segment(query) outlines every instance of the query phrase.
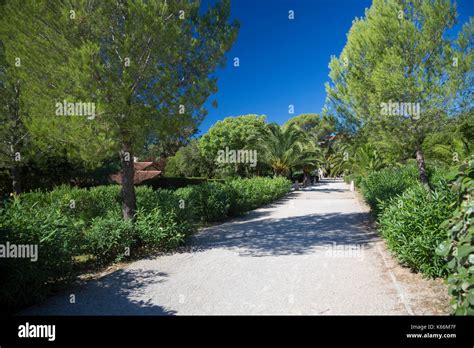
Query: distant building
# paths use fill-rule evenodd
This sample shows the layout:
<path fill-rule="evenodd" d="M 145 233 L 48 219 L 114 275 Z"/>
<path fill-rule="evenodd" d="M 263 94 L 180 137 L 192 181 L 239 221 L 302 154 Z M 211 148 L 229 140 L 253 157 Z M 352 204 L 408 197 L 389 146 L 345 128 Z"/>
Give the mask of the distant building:
<path fill-rule="evenodd" d="M 152 162 L 134 162 L 134 171 L 135 169 L 134 178 L 134 184 L 139 184 L 144 181 L 162 176 L 162 172 L 160 163 Z M 120 184 L 122 183 L 122 175 L 120 172 L 110 176 L 111 181 Z"/>

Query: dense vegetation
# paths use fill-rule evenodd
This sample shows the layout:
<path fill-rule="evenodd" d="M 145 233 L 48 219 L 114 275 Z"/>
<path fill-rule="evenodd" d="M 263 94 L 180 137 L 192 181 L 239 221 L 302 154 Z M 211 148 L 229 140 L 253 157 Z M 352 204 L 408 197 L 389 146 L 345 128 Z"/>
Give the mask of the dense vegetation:
<path fill-rule="evenodd" d="M 443 257 L 448 261 L 447 266 L 449 273 L 448 281 L 449 285 L 449 292 L 452 297 L 452 301 L 454 313 L 460 315 L 474 315 L 474 223 L 474 201 L 473 197 L 474 183 L 474 157 L 469 162 L 462 165 L 456 174 L 452 185 L 452 189 L 457 199 L 453 207 L 454 212 L 450 211 L 452 215 L 449 219 L 445 221 L 442 227 L 448 229 L 448 239 L 438 246 L 437 254 Z"/>
<path fill-rule="evenodd" d="M 211 182 L 182 188 L 175 191 L 165 190 L 155 191 L 147 187 L 138 187 L 137 192 L 138 209 L 135 223 L 120 218 L 120 186 L 101 186 L 88 189 L 81 189 L 62 186 L 48 192 L 32 192 L 17 196 L 0 211 L 0 245 L 8 242 L 14 244 L 37 244 L 40 257 L 34 263 L 27 259 L 7 259 L 0 264 L 0 305 L 12 307 L 26 305 L 42 298 L 56 286 L 71 279 L 81 262 L 87 260 L 89 264 L 102 265 L 136 255 L 146 249 L 173 249 L 182 243 L 186 237 L 204 223 L 226 219 L 271 202 L 287 193 L 290 188 L 290 182 L 283 178 L 235 179 L 224 183 Z"/>
<path fill-rule="evenodd" d="M 451 0 L 425 1 L 375 0 L 363 18 L 355 18 L 340 56 L 331 58 L 326 104 L 320 114 L 303 114 L 290 118 L 285 124 L 268 123 L 265 116 L 253 114 L 223 118 L 200 137 L 194 137 L 207 111 L 203 106 L 218 86 L 214 73 L 237 38 L 238 22 L 230 22 L 230 2 L 218 1 L 203 11 L 198 1 L 73 1 L 74 11 L 64 2 L 0 0 L 0 212 L 0 244 L 39 244 L 42 257 L 36 262 L 7 258 L 0 263 L 0 297 L 3 305 L 24 305 L 44 296 L 53 287 L 72 278 L 81 264 L 109 264 L 150 248 L 173 249 L 200 225 L 236 216 L 281 197 L 290 189 L 289 179 L 300 175 L 305 186 L 317 172 L 329 177 L 343 176 L 347 182 L 353 181 L 373 211 L 381 235 L 402 264 L 429 277 L 448 277 L 455 314 L 474 313 L 473 257 L 472 146 L 474 142 L 474 116 L 472 108 L 474 20 L 470 19 L 457 33 L 453 33 L 458 11 Z M 177 190 L 163 190 L 164 182 L 150 187 L 134 187 L 134 155 L 143 160 L 166 158 L 164 169 L 170 187 L 179 186 Z M 97 105 L 94 117 L 70 117 L 54 112 L 56 100 L 87 100 Z M 96 186 L 108 183 L 108 176 L 121 168 L 122 182 L 120 186 Z M 178 18 L 181 9 L 186 16 Z"/>
<path fill-rule="evenodd" d="M 447 181 L 453 174 L 447 171 L 432 171 L 430 179 L 433 183 L 431 190 L 416 180 L 416 169 L 411 165 L 398 168 L 388 168 L 369 173 L 367 177 L 361 178 L 361 193 L 376 215 L 378 227 L 381 235 L 387 242 L 389 248 L 403 265 L 410 267 L 413 271 L 420 272 L 429 277 L 448 277 L 449 288 L 455 314 L 473 314 L 474 279 L 472 275 L 473 256 L 474 250 L 472 192 L 474 178 L 472 172 L 474 158 L 461 166 L 454 176 L 454 180 L 450 186 Z"/>

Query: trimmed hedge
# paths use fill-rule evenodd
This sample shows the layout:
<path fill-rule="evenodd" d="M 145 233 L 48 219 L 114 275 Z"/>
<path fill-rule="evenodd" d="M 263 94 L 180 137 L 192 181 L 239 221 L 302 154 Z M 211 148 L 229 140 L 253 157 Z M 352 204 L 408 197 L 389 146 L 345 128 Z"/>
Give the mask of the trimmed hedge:
<path fill-rule="evenodd" d="M 124 258 L 132 248 L 140 247 L 170 249 L 175 248 L 202 223 L 222 220 L 230 216 L 237 215 L 272 201 L 288 192 L 292 183 L 282 178 L 255 178 L 217 182 L 208 182 L 176 190 L 155 190 L 144 186 L 136 188 L 138 210 L 135 223 L 123 221 L 121 217 L 120 186 L 112 185 L 83 189 L 61 186 L 49 192 L 37 191 L 16 196 L 0 210 L 0 244 L 29 244 L 38 245 L 39 256 L 36 262 L 18 258 L 2 259 L 0 263 L 0 305 L 10 310 L 28 305 L 41 300 L 57 286 L 71 280 L 77 270 L 77 257 L 82 256 L 93 256 L 92 260 L 102 265 Z"/>

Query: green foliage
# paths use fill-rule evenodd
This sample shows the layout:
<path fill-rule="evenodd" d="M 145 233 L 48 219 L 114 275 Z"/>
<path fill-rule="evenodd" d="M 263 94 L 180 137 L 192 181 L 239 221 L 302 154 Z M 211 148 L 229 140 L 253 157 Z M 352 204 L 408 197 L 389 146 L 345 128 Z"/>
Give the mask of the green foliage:
<path fill-rule="evenodd" d="M 206 159 L 201 155 L 198 140 L 192 140 L 189 144 L 179 149 L 174 156 L 167 159 L 165 171 L 165 175 L 168 177 L 198 177 L 207 173 L 207 167 L 214 165 L 213 161 L 206 163 Z"/>
<path fill-rule="evenodd" d="M 26 58 L 20 68 L 13 68 L 15 76 L 8 70 L 8 81 L 21 81 L 21 98 L 14 97 L 16 105 L 28 110 L 28 120 L 10 111 L 8 129 L 16 128 L 14 123 L 21 122 L 32 136 L 37 146 L 43 150 L 56 153 L 64 152 L 67 156 L 97 166 L 112 154 L 121 151 L 122 174 L 127 180 L 122 180 L 123 219 L 132 219 L 136 208 L 133 180 L 133 170 L 127 157 L 133 158 L 134 153 L 152 139 L 163 140 L 162 148 L 168 148 L 170 144 L 181 143 L 195 133 L 207 112 L 204 105 L 209 96 L 217 91 L 217 80 L 213 75 L 215 69 L 225 64 L 225 55 L 236 39 L 239 26 L 237 21 L 230 22 L 230 0 L 218 1 L 202 9 L 199 1 L 174 1 L 146 0 L 110 2 L 106 1 L 77 1 L 54 4 L 46 0 L 35 1 L 27 0 L 21 4 L 16 1 L 1 1 L 0 38 L 5 49 L 0 52 L 0 75 L 6 71 L 4 62 L 15 62 L 16 57 Z M 87 115 L 67 115 L 61 107 L 63 100 L 67 103 L 86 103 L 90 108 Z M 6 94 L 0 87 L 0 105 L 10 105 L 16 87 L 8 86 Z M 0 151 L 4 142 L 0 138 Z M 187 14 L 179 19 L 180 13 Z"/>
<path fill-rule="evenodd" d="M 130 249 L 133 243 L 134 229 L 132 222 L 122 220 L 119 214 L 112 214 L 110 213 L 103 217 L 97 217 L 92 220 L 90 227 L 85 231 L 84 251 L 95 256 L 99 262 L 120 261 L 124 256 L 129 255 Z"/>
<path fill-rule="evenodd" d="M 295 124 L 306 133 L 315 137 L 316 137 L 321 124 L 322 123 L 320 115 L 316 114 L 301 114 L 291 118 L 286 122 L 285 126 L 288 126 L 290 124 Z"/>
<path fill-rule="evenodd" d="M 274 174 L 278 176 L 288 176 L 292 170 L 302 169 L 308 171 L 315 168 L 318 162 L 319 149 L 311 138 L 298 126 L 294 123 L 290 123 L 282 127 L 275 123 L 272 123 L 261 133 L 250 138 L 248 147 L 256 149 L 259 157 L 259 161 L 264 162 L 272 168 Z"/>
<path fill-rule="evenodd" d="M 199 144 L 202 156 L 205 158 L 207 163 L 213 163 L 208 169 L 210 171 L 207 173 L 209 177 L 215 176 L 219 177 L 238 176 L 246 176 L 254 173 L 257 168 L 251 169 L 248 164 L 238 163 L 217 163 L 218 151 L 225 150 L 227 146 L 231 150 L 240 150 L 247 148 L 249 139 L 257 137 L 266 130 L 265 116 L 251 115 L 243 115 L 245 116 L 228 117 L 221 121 L 219 121 L 211 127 L 205 135 L 200 139 Z"/>
<path fill-rule="evenodd" d="M 474 188 L 474 158 L 471 156 L 471 160 L 460 166 L 459 170 L 452 185 L 452 189 L 457 199 L 454 205 L 455 210 L 443 224 L 442 228 L 448 231 L 448 239 L 439 245 L 436 251 L 438 255 L 446 259 L 450 275 L 448 276 L 449 293 L 452 297 L 453 311 L 454 315 L 474 315 L 474 202 L 473 198 Z"/>
<path fill-rule="evenodd" d="M 49 192 L 45 192 L 37 191 L 23 194 L 18 197 L 19 201 L 24 205 L 30 206 L 34 206 L 38 209 L 50 209 L 54 207 L 67 216 L 83 221 L 87 221 L 99 216 L 103 216 L 108 212 L 120 212 L 120 189 L 119 185 L 99 186 L 88 189 L 83 189 L 62 185 Z"/>
<path fill-rule="evenodd" d="M 80 221 L 76 221 L 65 215 L 56 207 L 46 207 L 38 208 L 32 205 L 22 204 L 19 199 L 15 199 L 12 203 L 0 210 L 0 244 L 4 245 L 8 242 L 12 245 L 21 245 L 25 244 L 38 245 L 38 260 L 32 263 L 30 259 L 12 258 L 2 259 L 0 263 L 0 306 L 8 309 L 29 304 L 43 299 L 52 289 L 54 285 L 68 281 L 72 275 L 73 267 L 72 257 L 80 252 L 81 246 L 83 241 L 82 234 L 84 223 Z"/>
<path fill-rule="evenodd" d="M 232 198 L 234 194 L 227 185 L 213 182 L 209 182 L 203 184 L 176 189 L 176 195 L 184 202 L 186 211 L 196 221 L 220 221 L 225 219 L 228 215 L 229 210 Z"/>
<path fill-rule="evenodd" d="M 416 184 L 418 180 L 418 172 L 415 166 L 405 166 L 398 168 L 387 168 L 377 171 L 369 173 L 368 176 L 361 181 L 361 191 L 365 201 L 367 202 L 375 214 L 377 215 L 382 211 L 378 204 L 385 202 L 399 194 L 401 194 L 408 188 Z"/>
<path fill-rule="evenodd" d="M 291 183 L 288 179 L 281 177 L 272 178 L 257 177 L 249 179 L 235 179 L 228 182 L 228 185 L 233 189 L 234 194 L 230 208 L 230 215 L 239 215 L 245 212 L 269 203 L 283 196 L 290 191 Z"/>
<path fill-rule="evenodd" d="M 382 213 L 379 218 L 380 233 L 386 241 L 389 248 L 397 257 L 402 264 L 417 272 L 421 272 L 429 277 L 438 277 L 445 276 L 448 270 L 444 258 L 436 254 L 435 250 L 440 243 L 446 239 L 446 231 L 441 225 L 451 214 L 450 207 L 455 200 L 455 196 L 447 187 L 446 182 L 438 184 L 435 190 L 431 191 L 421 184 L 416 184 L 397 196 L 381 204 Z"/>
<path fill-rule="evenodd" d="M 348 184 L 350 184 L 353 179 L 355 187 L 359 187 L 361 184 L 364 178 L 361 175 L 355 174 L 344 175 L 344 181 Z"/>
<path fill-rule="evenodd" d="M 186 214 L 196 221 L 206 222 L 219 221 L 223 220 L 228 217 L 240 215 L 248 211 L 269 203 L 281 197 L 290 191 L 291 182 L 285 178 L 280 177 L 274 178 L 255 177 L 253 178 L 241 178 L 231 179 L 224 183 L 208 183 L 177 189 L 175 194 L 184 202 Z"/>
<path fill-rule="evenodd" d="M 137 211 L 135 227 L 136 231 L 136 236 L 141 245 L 171 249 L 176 247 L 184 241 L 185 237 L 193 231 L 192 225 L 186 221 L 180 221 L 175 211 L 165 211 L 158 207 L 147 213 L 140 209 Z"/>
<path fill-rule="evenodd" d="M 456 7 L 454 1 L 420 1 L 374 0 L 364 17 L 355 19 L 347 36 L 347 42 L 339 57 L 331 57 L 330 72 L 331 84 L 326 84 L 327 98 L 327 109 L 336 115 L 348 132 L 362 134 L 371 142 L 383 145 L 379 147 L 391 163 L 406 160 L 407 156 L 412 157 L 418 152 L 420 175 L 423 171 L 423 154 L 421 150 L 424 141 L 427 136 L 444 128 L 449 119 L 457 118 L 472 106 L 470 92 L 472 84 L 472 65 L 474 57 L 472 47 L 473 19 L 466 23 L 457 38 L 447 34 L 455 24 L 457 15 Z M 383 106 L 391 103 L 418 103 L 422 111 L 419 115 L 412 113 L 383 113 Z M 453 65 L 454 58 L 461 63 Z"/>

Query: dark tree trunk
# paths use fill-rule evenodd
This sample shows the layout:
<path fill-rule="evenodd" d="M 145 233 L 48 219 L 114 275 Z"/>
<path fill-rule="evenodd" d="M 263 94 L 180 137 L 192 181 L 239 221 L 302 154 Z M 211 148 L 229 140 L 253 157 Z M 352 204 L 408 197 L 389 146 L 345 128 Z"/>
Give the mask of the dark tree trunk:
<path fill-rule="evenodd" d="M 304 171 L 303 187 L 307 187 L 310 186 L 311 182 L 311 180 L 308 172 L 306 171 Z"/>
<path fill-rule="evenodd" d="M 9 117 L 13 124 L 12 128 L 11 137 L 10 149 L 11 153 L 11 175 L 13 192 L 16 194 L 20 194 L 22 192 L 21 181 L 21 176 L 20 167 L 16 157 L 18 151 L 18 146 L 21 146 L 22 131 L 24 131 L 20 115 L 20 95 L 21 91 L 20 86 L 20 82 L 18 79 L 13 86 L 14 90 L 14 100 L 9 108 Z"/>
<path fill-rule="evenodd" d="M 20 173 L 20 169 L 16 164 L 14 161 L 11 170 L 12 185 L 13 191 L 16 194 L 20 194 L 22 191 L 21 182 L 20 177 L 21 177 Z"/>
<path fill-rule="evenodd" d="M 431 188 L 427 173 L 426 174 L 426 169 L 424 157 L 423 153 L 421 149 L 421 146 L 419 146 L 416 151 L 416 160 L 419 173 L 420 181 L 425 185 L 430 188 Z"/>
<path fill-rule="evenodd" d="M 123 142 L 122 145 L 121 159 L 122 177 L 122 186 L 121 190 L 122 206 L 122 212 L 124 220 L 133 220 L 135 216 L 136 208 L 136 198 L 134 184 L 134 163 L 133 158 L 132 147 L 130 142 Z"/>

